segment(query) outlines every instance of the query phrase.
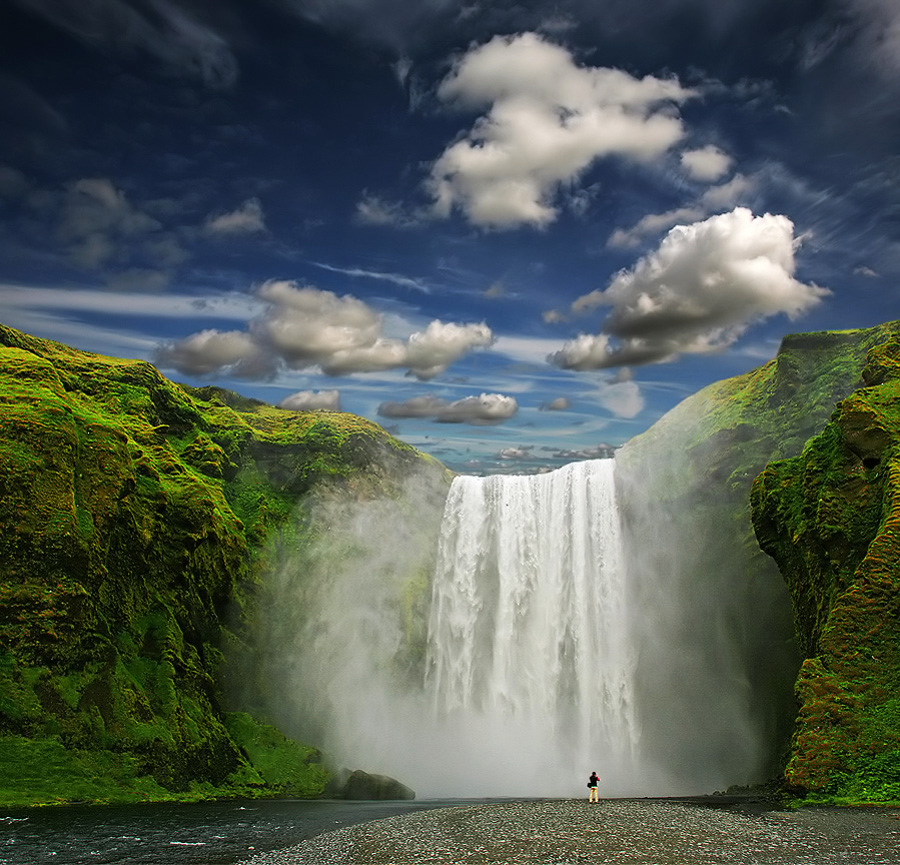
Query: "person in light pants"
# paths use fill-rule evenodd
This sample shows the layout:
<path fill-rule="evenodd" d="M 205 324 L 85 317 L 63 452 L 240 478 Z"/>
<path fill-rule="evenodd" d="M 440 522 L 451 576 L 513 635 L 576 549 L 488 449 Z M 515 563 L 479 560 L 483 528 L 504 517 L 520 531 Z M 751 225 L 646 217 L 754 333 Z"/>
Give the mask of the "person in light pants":
<path fill-rule="evenodd" d="M 589 803 L 599 803 L 598 792 L 598 784 L 600 779 L 595 770 L 593 771 L 589 777 L 588 786 L 590 790 L 589 799 Z"/>

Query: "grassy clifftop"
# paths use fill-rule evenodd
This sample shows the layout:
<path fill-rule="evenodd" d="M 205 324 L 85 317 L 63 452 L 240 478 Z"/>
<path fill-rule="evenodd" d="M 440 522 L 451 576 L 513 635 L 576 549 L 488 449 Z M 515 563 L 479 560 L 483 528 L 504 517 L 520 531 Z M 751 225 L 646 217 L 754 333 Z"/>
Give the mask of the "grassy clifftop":
<path fill-rule="evenodd" d="M 859 387 L 839 402 L 826 428 L 809 442 L 800 456 L 770 464 L 754 483 L 752 498 L 753 522 L 761 547 L 775 559 L 791 591 L 803 662 L 797 684 L 799 711 L 785 775 L 787 782 L 816 796 L 845 801 L 900 801 L 900 341 L 896 334 L 871 348 Z"/>
<path fill-rule="evenodd" d="M 0 804 L 52 801 L 165 799 L 253 791 L 316 795 L 328 780 L 312 749 L 289 742 L 248 716 L 224 713 L 217 677 L 223 650 L 239 637 L 244 612 L 265 559 L 265 540 L 276 530 L 303 534 L 302 520 L 289 519 L 310 490 L 328 488 L 340 496 L 364 498 L 388 493 L 414 469 L 440 475 L 444 468 L 363 419 L 339 412 L 287 412 L 214 388 L 191 389 L 166 380 L 151 364 L 99 356 L 29 336 L 0 325 Z M 282 764 L 298 767 L 283 777 L 267 772 L 273 747 L 282 749 Z"/>

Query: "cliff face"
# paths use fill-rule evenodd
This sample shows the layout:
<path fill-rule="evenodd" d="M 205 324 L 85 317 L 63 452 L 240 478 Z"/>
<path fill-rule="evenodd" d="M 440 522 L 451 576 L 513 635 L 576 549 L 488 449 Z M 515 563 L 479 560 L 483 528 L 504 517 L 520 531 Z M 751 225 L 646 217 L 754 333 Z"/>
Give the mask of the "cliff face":
<path fill-rule="evenodd" d="M 900 321 L 867 330 L 786 336 L 775 359 L 745 375 L 717 382 L 683 401 L 646 432 L 625 444 L 618 456 L 627 530 L 632 535 L 634 588 L 639 604 L 643 592 L 657 591 L 661 581 L 672 600 L 667 613 L 654 621 L 642 621 L 646 631 L 638 684 L 646 702 L 667 707 L 645 719 L 641 748 L 652 748 L 686 766 L 712 758 L 728 769 L 729 783 L 746 783 L 774 777 L 783 767 L 797 715 L 792 694 L 800 661 L 808 655 L 804 624 L 812 609 L 827 608 L 830 602 L 807 572 L 781 575 L 774 561 L 761 552 L 751 525 L 749 500 L 752 481 L 771 461 L 800 455 L 808 438 L 824 429 L 837 401 L 853 392 L 865 368 L 876 375 L 870 350 L 900 333 Z M 691 737 L 673 737 L 681 705 L 707 707 L 707 718 L 695 724 Z M 882 445 L 881 434 L 869 429 L 857 412 L 855 436 L 869 448 Z M 861 507 L 841 518 L 854 524 L 878 522 L 871 503 Z M 655 673 L 669 667 L 673 655 L 683 663 L 683 672 L 674 683 Z M 792 597 L 796 606 L 797 626 L 792 617 Z M 661 654 L 670 660 L 654 663 Z M 749 765 L 756 769 L 742 777 Z"/>
<path fill-rule="evenodd" d="M 315 796 L 328 780 L 312 749 L 292 743 L 247 715 L 225 713 L 217 676 L 224 649 L 239 643 L 273 532 L 304 533 L 298 508 L 313 489 L 347 500 L 388 495 L 414 470 L 442 478 L 446 470 L 363 419 L 342 413 L 282 411 L 214 388 L 192 389 L 165 380 L 151 364 L 98 356 L 27 336 L 0 325 L 0 779 L 0 804 L 35 801 L 164 799 L 258 790 Z M 260 753 L 281 749 L 278 772 Z"/>
<path fill-rule="evenodd" d="M 795 787 L 849 801 L 900 801 L 900 447 L 900 342 L 896 335 L 871 348 L 858 388 L 837 404 L 829 424 L 795 458 L 770 464 L 754 483 L 752 494 L 752 520 L 761 547 L 775 559 L 790 589 L 803 661 L 797 683 L 798 715 L 785 777 Z"/>

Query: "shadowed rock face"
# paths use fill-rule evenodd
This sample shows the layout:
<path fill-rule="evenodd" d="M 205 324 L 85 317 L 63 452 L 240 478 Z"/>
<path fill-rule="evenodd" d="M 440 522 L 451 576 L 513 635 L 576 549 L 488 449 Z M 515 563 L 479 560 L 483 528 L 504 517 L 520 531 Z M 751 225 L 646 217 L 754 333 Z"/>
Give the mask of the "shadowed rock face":
<path fill-rule="evenodd" d="M 273 532 L 303 542 L 303 502 L 312 489 L 350 500 L 390 496 L 413 471 L 442 479 L 445 469 L 361 418 L 334 412 L 289 412 L 213 388 L 191 389 L 166 380 L 151 364 L 102 357 L 0 327 L 0 804 L 81 799 L 145 800 L 232 793 L 289 792 L 295 795 L 317 795 L 327 779 L 312 750 L 290 742 L 246 715 L 235 721 L 225 710 L 218 679 L 223 650 L 240 646 Z M 268 765 L 274 752 L 293 770 L 277 772 Z"/>
<path fill-rule="evenodd" d="M 351 773 L 343 787 L 343 798 L 350 800 L 415 800 L 415 791 L 393 778 L 378 774 L 371 774 L 360 770 Z"/>
<path fill-rule="evenodd" d="M 809 441 L 801 456 L 769 464 L 754 484 L 751 497 L 753 525 L 761 547 L 775 559 L 790 589 L 803 662 L 797 684 L 799 710 L 785 777 L 795 787 L 856 801 L 884 801 L 900 799 L 900 447 L 900 343 L 895 336 L 870 349 L 859 387 L 839 403 L 824 431 Z"/>

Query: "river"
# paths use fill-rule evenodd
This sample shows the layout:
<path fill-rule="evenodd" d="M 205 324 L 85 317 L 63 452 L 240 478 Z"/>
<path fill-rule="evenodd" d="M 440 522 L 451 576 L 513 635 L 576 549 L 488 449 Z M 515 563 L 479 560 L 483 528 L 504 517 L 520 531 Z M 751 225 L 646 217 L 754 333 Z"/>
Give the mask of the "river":
<path fill-rule="evenodd" d="M 119 806 L 67 806 L 0 811 L 0 865 L 80 865 L 84 863 L 116 865 L 230 865 L 259 853 L 293 845 L 314 835 L 364 822 L 457 803 L 437 800 L 377 802 L 351 802 L 336 800 L 254 800 L 188 804 L 158 804 Z"/>

